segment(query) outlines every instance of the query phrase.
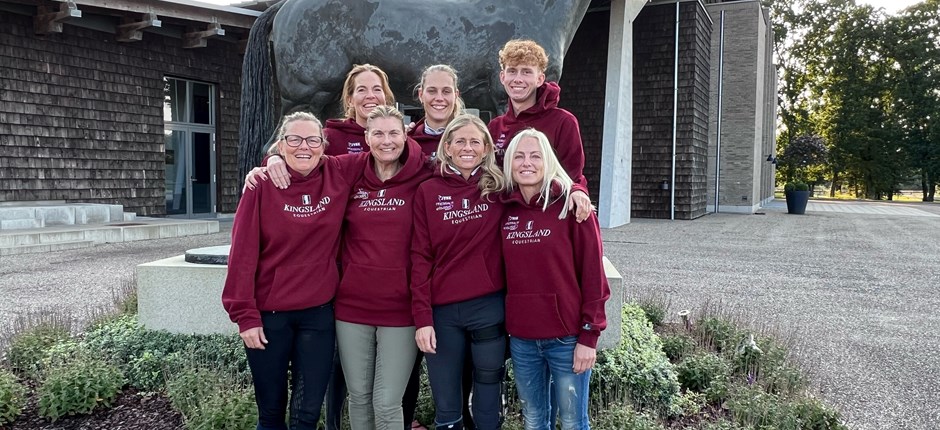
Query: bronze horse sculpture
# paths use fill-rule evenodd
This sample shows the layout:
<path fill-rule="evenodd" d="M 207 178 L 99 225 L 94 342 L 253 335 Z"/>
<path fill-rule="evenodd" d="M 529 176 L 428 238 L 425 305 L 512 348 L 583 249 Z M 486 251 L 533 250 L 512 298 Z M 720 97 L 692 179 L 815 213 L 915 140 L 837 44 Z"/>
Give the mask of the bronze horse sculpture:
<path fill-rule="evenodd" d="M 393 93 L 400 96 L 411 93 L 425 66 L 442 63 L 452 65 L 460 75 L 460 89 L 467 106 L 500 113 L 504 111 L 506 96 L 498 77 L 498 49 L 512 38 L 530 38 L 546 49 L 551 61 L 545 75 L 550 80 L 560 79 L 564 56 L 590 4 L 589 0 L 283 0 L 261 14 L 252 27 L 243 63 L 239 158 L 240 176 L 259 163 L 263 146 L 269 141 L 280 116 L 298 110 L 309 111 L 323 118 L 326 107 L 338 102 L 346 74 L 354 64 L 371 63 L 387 71 Z"/>

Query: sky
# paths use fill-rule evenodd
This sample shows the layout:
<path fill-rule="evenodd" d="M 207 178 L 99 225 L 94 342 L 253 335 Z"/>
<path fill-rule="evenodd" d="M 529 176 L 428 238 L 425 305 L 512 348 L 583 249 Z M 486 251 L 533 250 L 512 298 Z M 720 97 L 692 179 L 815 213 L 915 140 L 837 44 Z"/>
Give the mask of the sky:
<path fill-rule="evenodd" d="M 865 3 L 870 4 L 876 7 L 883 7 L 888 14 L 894 14 L 901 9 L 920 2 L 920 0 L 855 0 L 859 4 Z M 226 5 L 242 2 L 240 0 L 196 0 L 208 3 Z"/>

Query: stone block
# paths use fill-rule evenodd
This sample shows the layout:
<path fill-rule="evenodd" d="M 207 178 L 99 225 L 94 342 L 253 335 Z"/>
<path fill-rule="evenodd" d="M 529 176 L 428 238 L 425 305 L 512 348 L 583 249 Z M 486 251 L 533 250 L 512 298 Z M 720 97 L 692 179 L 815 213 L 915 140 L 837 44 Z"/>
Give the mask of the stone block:
<path fill-rule="evenodd" d="M 621 325 L 622 327 L 622 310 L 624 302 L 624 294 L 623 279 L 621 275 L 605 255 L 603 259 L 605 272 L 611 292 L 610 298 L 605 305 L 605 310 L 607 321 L 607 328 L 602 332 L 598 341 L 597 348 L 599 350 L 615 348 L 620 344 L 622 336 Z"/>
<path fill-rule="evenodd" d="M 159 225 L 159 238 L 172 238 L 180 236 L 179 229 L 180 225 L 176 223 L 166 225 Z"/>
<path fill-rule="evenodd" d="M 115 205 L 111 204 L 106 206 L 109 212 L 108 222 L 113 222 L 125 220 L 124 212 L 122 205 Z"/>
<path fill-rule="evenodd" d="M 209 233 L 209 222 L 193 222 L 191 223 L 182 223 L 177 226 L 178 227 L 177 236 L 204 235 Z"/>
<path fill-rule="evenodd" d="M 84 230 L 84 239 L 93 241 L 97 243 L 119 243 L 124 241 L 123 232 L 120 227 L 113 227 L 109 228 L 101 228 Z"/>
<path fill-rule="evenodd" d="M 161 238 L 160 231 L 160 226 L 154 225 L 142 225 L 140 226 L 135 226 L 121 227 L 124 241 L 126 242 L 142 240 L 158 239 Z"/>
<path fill-rule="evenodd" d="M 35 219 L 35 209 L 27 207 L 0 207 L 0 221 L 27 219 Z"/>
<path fill-rule="evenodd" d="M 46 207 L 36 207 L 36 218 L 42 220 L 46 226 L 57 225 L 75 225 L 75 212 L 73 207 L 63 206 L 50 206 Z"/>
<path fill-rule="evenodd" d="M 69 231 L 62 231 L 40 232 L 39 235 L 39 243 L 57 243 L 84 240 L 84 232 L 77 230 L 71 230 Z"/>
<path fill-rule="evenodd" d="M 42 228 L 42 220 L 32 219 L 12 219 L 10 220 L 0 220 L 0 230 L 28 229 L 37 228 Z"/>
<path fill-rule="evenodd" d="M 231 322 L 221 303 L 221 295 L 227 271 L 227 265 L 207 265 L 186 263 L 183 255 L 143 264 L 137 266 L 138 305 L 139 319 L 142 325 L 150 329 L 189 334 L 194 333 L 203 334 L 220 333 L 229 334 L 237 332 L 237 326 Z"/>
<path fill-rule="evenodd" d="M 105 205 L 79 205 L 74 208 L 75 214 L 75 224 L 102 224 L 110 221 L 110 209 Z"/>

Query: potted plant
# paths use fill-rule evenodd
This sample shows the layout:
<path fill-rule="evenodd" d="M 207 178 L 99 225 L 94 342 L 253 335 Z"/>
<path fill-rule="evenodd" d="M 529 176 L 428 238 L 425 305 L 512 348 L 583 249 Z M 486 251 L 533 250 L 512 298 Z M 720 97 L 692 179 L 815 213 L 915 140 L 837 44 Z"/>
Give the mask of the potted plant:
<path fill-rule="evenodd" d="M 805 182 L 799 181 L 793 181 L 787 183 L 784 188 L 788 213 L 793 214 L 804 214 L 810 194 L 809 187 Z"/>

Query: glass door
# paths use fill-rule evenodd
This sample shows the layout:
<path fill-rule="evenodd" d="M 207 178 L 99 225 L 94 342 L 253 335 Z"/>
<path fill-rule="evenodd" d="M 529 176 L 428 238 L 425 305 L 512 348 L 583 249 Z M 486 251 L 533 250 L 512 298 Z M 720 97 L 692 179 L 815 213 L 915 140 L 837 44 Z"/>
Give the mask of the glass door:
<path fill-rule="evenodd" d="M 216 199 L 215 104 L 215 87 L 205 83 L 165 77 L 165 101 L 164 105 L 165 135 L 165 165 L 166 215 L 184 217 L 194 217 L 211 215 L 216 212 Z"/>

